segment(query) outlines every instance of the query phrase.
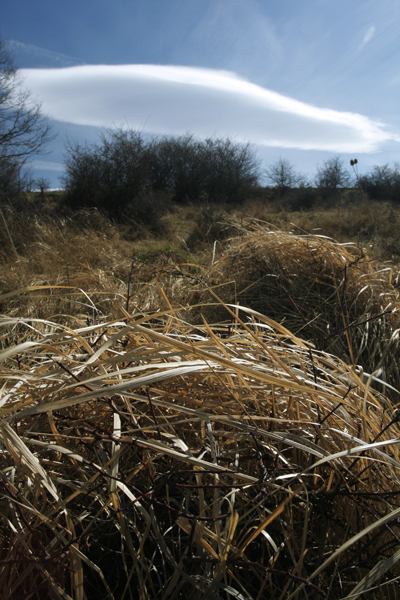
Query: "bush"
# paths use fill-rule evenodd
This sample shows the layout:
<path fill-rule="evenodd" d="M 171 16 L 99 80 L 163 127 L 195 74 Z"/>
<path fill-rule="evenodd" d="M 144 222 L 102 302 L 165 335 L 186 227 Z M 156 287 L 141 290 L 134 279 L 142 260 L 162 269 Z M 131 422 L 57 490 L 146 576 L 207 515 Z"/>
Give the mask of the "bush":
<path fill-rule="evenodd" d="M 185 203 L 189 200 L 196 199 L 200 196 L 204 182 L 204 162 L 201 150 L 202 143 L 193 139 L 192 135 L 187 134 L 179 137 L 166 137 L 160 140 L 155 140 L 152 145 L 153 154 L 152 171 L 150 184 L 156 189 L 166 191 L 172 194 L 173 199 L 181 203 Z"/>
<path fill-rule="evenodd" d="M 103 135 L 98 143 L 93 145 L 69 143 L 66 148 L 66 173 L 64 178 L 68 204 L 74 208 L 96 207 L 113 217 L 120 218 L 125 214 L 128 206 L 134 202 L 136 215 L 138 211 L 138 202 L 145 190 L 167 193 L 173 200 L 181 203 L 206 198 L 212 202 L 241 202 L 258 183 L 258 162 L 249 145 L 236 144 L 229 139 L 214 138 L 203 141 L 196 140 L 189 134 L 178 137 L 169 137 L 145 141 L 139 132 L 118 130 Z"/>
<path fill-rule="evenodd" d="M 381 166 L 374 166 L 371 173 L 367 175 L 359 177 L 358 184 L 369 196 L 372 200 L 384 200 L 399 203 L 400 201 L 400 172 L 399 165 L 396 163 L 392 169 L 388 164 Z"/>
<path fill-rule="evenodd" d="M 246 196 L 258 185 L 259 173 L 258 175 L 259 164 L 249 145 L 234 144 L 229 138 L 222 138 L 214 139 L 206 139 L 202 147 L 202 152 L 204 156 L 202 163 L 203 167 L 204 186 L 203 190 L 211 202 L 234 203 L 245 201 Z"/>
<path fill-rule="evenodd" d="M 292 211 L 303 210 L 307 210 L 312 208 L 316 204 L 318 197 L 318 191 L 314 188 L 309 185 L 305 184 L 301 184 L 298 188 L 288 190 L 282 200 L 282 204 L 285 209 Z"/>
<path fill-rule="evenodd" d="M 132 131 L 125 131 L 119 130 L 102 136 L 100 144 L 89 145 L 76 143 L 68 143 L 66 150 L 66 173 L 64 177 L 64 181 L 67 193 L 67 202 L 72 208 L 95 207 L 105 212 L 112 217 L 119 217 L 131 201 L 145 187 L 148 182 L 150 167 L 149 150 L 140 133 Z"/>
<path fill-rule="evenodd" d="M 304 177 L 300 174 L 296 172 L 292 164 L 287 160 L 280 157 L 277 162 L 269 166 L 264 172 L 269 183 L 273 185 L 278 192 L 280 198 L 282 197 L 287 190 L 297 187 L 299 185 L 304 185 Z"/>

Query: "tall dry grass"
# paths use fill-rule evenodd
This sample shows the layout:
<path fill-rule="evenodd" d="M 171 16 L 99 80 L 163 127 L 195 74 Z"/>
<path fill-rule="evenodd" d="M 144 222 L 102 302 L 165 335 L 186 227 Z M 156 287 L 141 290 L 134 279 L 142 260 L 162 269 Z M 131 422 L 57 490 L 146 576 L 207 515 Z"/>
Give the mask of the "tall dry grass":
<path fill-rule="evenodd" d="M 376 264 L 361 246 L 349 243 L 340 244 L 324 236 L 304 234 L 300 235 L 284 231 L 254 220 L 249 225 L 237 224 L 239 235 L 232 239 L 219 253 L 192 292 L 192 299 L 211 305 L 193 308 L 192 312 L 195 322 L 201 322 L 202 316 L 215 323 L 230 317 L 220 305 L 214 306 L 215 295 L 227 302 L 235 303 L 252 308 L 284 324 L 290 331 L 313 344 L 316 348 L 329 351 L 348 363 L 387 384 L 386 390 L 397 403 L 397 391 L 391 391 L 389 386 L 400 389 L 399 307 L 398 280 L 398 268 L 392 264 Z"/>
<path fill-rule="evenodd" d="M 202 268 L 197 263 L 174 265 L 168 257 L 158 257 L 157 264 L 133 263 L 123 239 L 100 231 L 61 229 L 52 249 L 46 249 L 44 234 L 33 247 L 60 277 L 51 282 L 44 261 L 30 281 L 28 269 L 9 279 L 13 263 L 6 260 L 2 278 L 0 374 L 0 596 L 6 600 L 59 598 L 70 599 L 220 599 L 398 598 L 399 566 L 399 429 L 396 365 L 398 303 L 394 271 L 379 270 L 358 247 L 338 244 L 327 238 L 289 233 L 252 220 L 232 223 L 239 236 L 212 246 Z M 368 375 L 357 366 L 369 356 L 371 368 Z M 76 243 L 64 256 L 63 235 Z M 31 254 L 19 249 L 17 270 Z M 108 255 L 110 268 L 103 268 Z"/>
<path fill-rule="evenodd" d="M 3 316 L 0 323 L 3 331 L 1 417 L 2 508 L 0 589 L 3 598 L 187 598 L 190 594 L 197 598 L 279 598 L 358 597 L 378 585 L 383 598 L 397 598 L 399 515 L 399 462 L 397 414 L 392 404 L 339 359 L 314 348 L 271 319 L 244 307 L 230 325 L 229 337 L 221 324 L 215 330 L 207 324 L 189 326 L 183 310 L 170 309 L 142 315 L 126 313 L 121 305 L 122 321 L 101 320 L 95 325 L 68 325 L 44 320 Z M 233 319 L 238 307 L 222 306 Z M 6 345 L 17 328 L 18 340 Z"/>

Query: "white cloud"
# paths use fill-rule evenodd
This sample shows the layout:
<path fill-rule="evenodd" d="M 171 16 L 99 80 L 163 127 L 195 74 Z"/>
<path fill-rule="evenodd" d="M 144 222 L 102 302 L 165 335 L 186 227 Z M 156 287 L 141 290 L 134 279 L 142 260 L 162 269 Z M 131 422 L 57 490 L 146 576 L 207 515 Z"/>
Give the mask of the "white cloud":
<path fill-rule="evenodd" d="M 232 136 L 239 141 L 247 141 L 267 146 L 338 152 L 369 152 L 378 150 L 383 142 L 400 139 L 386 130 L 385 126 L 359 114 L 316 107 L 279 94 L 249 82 L 230 72 L 188 67 L 149 65 L 129 65 L 111 66 L 97 65 L 56 69 L 27 69 L 22 71 L 27 85 L 42 103 L 44 111 L 52 119 L 83 125 L 106 127 L 126 124 L 131 127 L 161 134 L 177 134 L 189 131 L 199 136 Z"/>

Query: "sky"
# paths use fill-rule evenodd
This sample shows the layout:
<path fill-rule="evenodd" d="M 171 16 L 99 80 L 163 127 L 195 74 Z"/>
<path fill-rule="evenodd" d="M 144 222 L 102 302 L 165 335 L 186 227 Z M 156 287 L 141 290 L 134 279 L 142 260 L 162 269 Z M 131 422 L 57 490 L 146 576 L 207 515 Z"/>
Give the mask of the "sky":
<path fill-rule="evenodd" d="M 66 140 L 94 143 L 106 128 L 127 127 L 138 129 L 145 135 L 179 135 L 189 132 L 200 138 L 229 136 L 236 141 L 252 144 L 263 169 L 281 157 L 290 161 L 297 170 L 311 177 L 319 164 L 338 154 L 346 163 L 357 157 L 361 174 L 375 165 L 392 164 L 400 159 L 400 0 L 156 0 L 2 0 L 0 7 L 0 36 L 7 41 L 25 84 L 50 120 L 57 136 L 44 155 L 35 158 L 32 167 L 33 176 L 46 178 L 52 187 L 60 187 Z"/>

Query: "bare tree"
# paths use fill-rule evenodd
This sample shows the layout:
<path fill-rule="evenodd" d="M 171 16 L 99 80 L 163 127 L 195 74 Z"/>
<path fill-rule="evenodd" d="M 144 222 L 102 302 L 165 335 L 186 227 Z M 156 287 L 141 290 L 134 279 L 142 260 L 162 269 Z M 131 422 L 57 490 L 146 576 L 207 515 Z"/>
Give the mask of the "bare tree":
<path fill-rule="evenodd" d="M 28 158 L 42 150 L 47 142 L 52 139 L 51 130 L 49 123 L 42 113 L 40 105 L 32 99 L 30 92 L 23 87 L 23 83 L 15 67 L 11 56 L 4 41 L 0 37 L 0 183 L 3 178 L 3 174 L 12 172 L 19 177 L 23 166 Z"/>
<path fill-rule="evenodd" d="M 325 192 L 331 192 L 341 188 L 349 187 L 351 183 L 351 175 L 344 165 L 343 161 L 338 155 L 323 162 L 322 166 L 318 165 L 317 168 L 317 174 L 315 178 L 316 187 Z"/>
<path fill-rule="evenodd" d="M 265 174 L 269 183 L 270 183 L 279 190 L 280 194 L 282 194 L 287 190 L 295 187 L 304 182 L 303 176 L 297 173 L 291 163 L 287 160 L 280 157 L 276 162 L 265 169 Z"/>

